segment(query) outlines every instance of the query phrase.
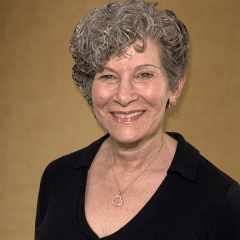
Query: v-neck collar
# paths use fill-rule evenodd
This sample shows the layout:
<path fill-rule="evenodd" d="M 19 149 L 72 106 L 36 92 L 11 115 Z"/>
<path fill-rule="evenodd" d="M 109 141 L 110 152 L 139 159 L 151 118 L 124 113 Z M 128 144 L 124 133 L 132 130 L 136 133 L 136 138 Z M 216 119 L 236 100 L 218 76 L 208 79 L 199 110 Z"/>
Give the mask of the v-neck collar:
<path fill-rule="evenodd" d="M 161 199 L 162 196 L 167 189 L 170 186 L 176 175 L 170 173 L 175 173 L 179 174 L 190 181 L 194 181 L 197 167 L 199 159 L 199 152 L 193 147 L 188 143 L 187 143 L 181 135 L 177 133 L 166 133 L 177 140 L 178 142 L 177 148 L 172 162 L 168 170 L 168 174 L 167 175 L 157 190 L 150 199 L 144 207 L 125 225 L 120 229 L 114 233 L 108 236 L 101 238 L 100 239 L 105 240 L 112 240 L 123 239 L 124 236 L 128 235 L 128 237 L 136 231 L 139 227 L 144 226 L 145 221 L 151 221 L 145 216 L 151 216 L 151 211 L 156 211 L 156 207 Z M 87 177 L 87 173 L 95 156 L 101 145 L 109 136 L 109 133 L 98 140 L 94 142 L 89 146 L 85 148 L 81 155 L 79 160 L 75 162 L 74 168 L 75 170 L 83 169 L 81 178 L 85 181 L 81 181 L 79 191 L 78 197 L 77 216 L 80 228 L 82 229 L 82 231 L 87 238 L 93 240 L 99 240 L 98 236 L 94 232 L 89 225 L 86 219 L 85 212 L 85 194 Z"/>

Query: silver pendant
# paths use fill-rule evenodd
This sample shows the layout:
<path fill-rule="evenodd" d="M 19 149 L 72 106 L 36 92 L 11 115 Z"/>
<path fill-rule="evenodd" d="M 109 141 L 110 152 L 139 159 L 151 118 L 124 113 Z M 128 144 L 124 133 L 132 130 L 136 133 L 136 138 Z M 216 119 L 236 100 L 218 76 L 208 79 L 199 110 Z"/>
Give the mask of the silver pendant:
<path fill-rule="evenodd" d="M 116 206 L 121 206 L 123 204 L 121 194 L 121 192 L 119 192 L 119 194 L 114 197 L 112 201 L 112 204 Z"/>

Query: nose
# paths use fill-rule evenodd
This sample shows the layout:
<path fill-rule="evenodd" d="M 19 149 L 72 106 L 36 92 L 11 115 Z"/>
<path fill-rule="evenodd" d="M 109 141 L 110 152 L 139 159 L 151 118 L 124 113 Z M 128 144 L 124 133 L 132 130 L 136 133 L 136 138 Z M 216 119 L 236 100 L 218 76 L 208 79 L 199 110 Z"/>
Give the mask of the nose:
<path fill-rule="evenodd" d="M 138 96 L 133 84 L 130 80 L 126 79 L 121 81 L 120 81 L 117 87 L 117 90 L 115 94 L 113 99 L 114 101 L 119 103 L 120 105 L 124 107 L 128 106 L 131 102 L 136 101 L 138 98 Z"/>

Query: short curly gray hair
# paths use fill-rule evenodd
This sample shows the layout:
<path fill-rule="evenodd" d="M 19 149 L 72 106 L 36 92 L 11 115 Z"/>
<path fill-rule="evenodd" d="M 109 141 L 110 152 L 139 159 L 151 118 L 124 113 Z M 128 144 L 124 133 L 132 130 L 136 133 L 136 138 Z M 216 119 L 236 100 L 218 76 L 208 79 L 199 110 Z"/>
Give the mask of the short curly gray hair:
<path fill-rule="evenodd" d="M 169 84 L 170 90 L 175 90 L 178 84 L 180 77 L 186 72 L 188 63 L 188 51 L 189 37 L 188 32 L 185 26 L 176 16 L 172 11 L 166 10 L 158 12 L 156 10 L 158 3 L 147 3 L 140 0 L 127 0 L 123 3 L 115 2 L 110 2 L 106 5 L 100 8 L 96 8 L 88 15 L 83 17 L 78 23 L 74 31 L 73 36 L 70 41 L 71 45 L 70 50 L 75 61 L 73 68 L 73 72 L 72 76 L 75 83 L 79 86 L 80 90 L 84 93 L 89 105 L 92 107 L 92 95 L 91 91 L 94 78 L 97 72 L 101 72 L 112 54 L 120 55 L 132 44 L 138 39 L 142 40 L 143 47 L 135 46 L 135 50 L 140 52 L 144 50 L 145 46 L 146 38 L 149 37 L 159 43 L 161 51 L 161 63 L 165 70 Z"/>

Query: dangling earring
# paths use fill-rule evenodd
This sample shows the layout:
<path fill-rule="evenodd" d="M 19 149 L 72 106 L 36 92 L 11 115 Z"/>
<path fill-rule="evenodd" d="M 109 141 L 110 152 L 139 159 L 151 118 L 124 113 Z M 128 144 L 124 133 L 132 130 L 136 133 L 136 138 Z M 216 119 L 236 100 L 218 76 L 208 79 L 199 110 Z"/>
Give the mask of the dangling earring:
<path fill-rule="evenodd" d="M 176 109 L 176 103 L 175 103 L 171 105 L 169 101 L 168 108 L 169 109 L 172 111 L 175 111 Z M 175 106 L 175 108 L 171 108 L 171 106 Z"/>

